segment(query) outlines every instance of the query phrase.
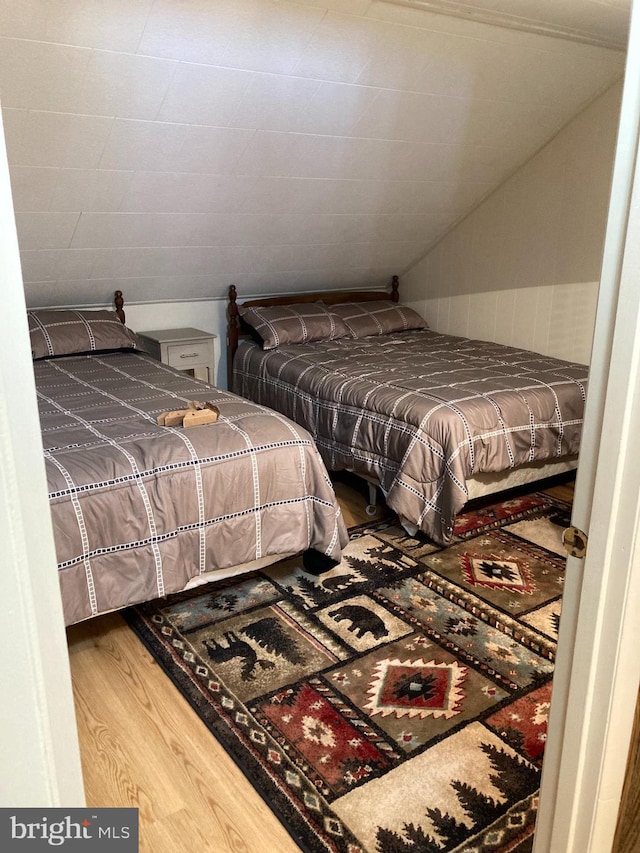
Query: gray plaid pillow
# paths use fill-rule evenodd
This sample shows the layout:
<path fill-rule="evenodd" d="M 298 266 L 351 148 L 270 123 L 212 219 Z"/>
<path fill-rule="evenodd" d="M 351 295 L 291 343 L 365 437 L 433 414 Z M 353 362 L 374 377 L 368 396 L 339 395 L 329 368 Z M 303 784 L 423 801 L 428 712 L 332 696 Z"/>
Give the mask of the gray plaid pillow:
<path fill-rule="evenodd" d="M 343 303 L 332 306 L 332 311 L 343 320 L 352 337 L 357 338 L 387 334 L 395 332 L 429 328 L 427 322 L 412 309 L 386 300 L 377 301 L 373 300 L 368 302 L 354 303 Z"/>
<path fill-rule="evenodd" d="M 257 334 L 265 350 L 273 349 L 279 346 L 325 340 L 327 341 L 350 336 L 349 331 L 342 319 L 330 311 L 322 303 L 301 303 L 293 305 L 277 305 L 240 308 L 240 315 L 244 323 L 249 325 Z"/>
<path fill-rule="evenodd" d="M 33 360 L 37 359 L 83 352 L 122 349 L 140 349 L 137 337 L 132 331 L 122 324 L 115 313 L 107 310 L 83 311 L 64 309 L 38 309 L 27 312 Z"/>

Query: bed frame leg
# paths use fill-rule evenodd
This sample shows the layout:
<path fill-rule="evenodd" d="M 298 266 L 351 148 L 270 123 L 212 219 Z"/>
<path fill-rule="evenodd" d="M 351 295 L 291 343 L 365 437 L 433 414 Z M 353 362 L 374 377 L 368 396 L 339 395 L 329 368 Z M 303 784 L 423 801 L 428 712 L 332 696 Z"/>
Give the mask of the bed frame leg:
<path fill-rule="evenodd" d="M 367 515 L 372 516 L 376 515 L 377 509 L 377 488 L 374 484 L 369 482 L 368 484 L 369 496 L 369 503 L 366 507 L 366 511 Z"/>

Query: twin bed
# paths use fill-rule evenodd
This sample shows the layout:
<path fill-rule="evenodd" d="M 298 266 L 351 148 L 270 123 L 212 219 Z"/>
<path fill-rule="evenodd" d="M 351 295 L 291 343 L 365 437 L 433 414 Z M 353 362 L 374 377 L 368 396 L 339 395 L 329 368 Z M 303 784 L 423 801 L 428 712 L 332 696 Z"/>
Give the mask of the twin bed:
<path fill-rule="evenodd" d="M 336 563 L 348 538 L 332 486 L 313 441 L 306 431 L 277 413 L 206 384 L 157 361 L 139 350 L 140 340 L 110 311 L 30 311 L 28 317 L 65 623 L 69 625 L 109 611 L 181 591 L 199 583 L 255 569 L 301 551 L 310 569 L 326 568 Z M 212 402 L 220 411 L 217 422 L 190 428 L 158 426 L 159 413 L 186 408 L 190 401 Z"/>
<path fill-rule="evenodd" d="M 116 311 L 29 311 L 29 322 L 59 574 L 66 624 L 260 567 L 300 552 L 309 571 L 318 572 L 335 565 L 348 538 L 327 470 L 351 470 L 379 488 L 408 531 L 420 531 L 443 545 L 451 540 L 456 513 L 472 497 L 567 471 L 576 465 L 586 391 L 587 368 L 513 348 L 437 334 L 413 311 L 398 304 L 398 281 L 394 278 L 391 293 L 375 291 L 332 292 L 237 303 L 235 287 L 230 288 L 228 343 L 232 392 L 222 391 L 156 361 L 142 351 L 140 339 L 124 325 L 121 293 L 116 293 Z M 191 428 L 158 425 L 158 414 L 184 408 L 192 401 L 208 401 L 220 410 L 217 422 Z"/>

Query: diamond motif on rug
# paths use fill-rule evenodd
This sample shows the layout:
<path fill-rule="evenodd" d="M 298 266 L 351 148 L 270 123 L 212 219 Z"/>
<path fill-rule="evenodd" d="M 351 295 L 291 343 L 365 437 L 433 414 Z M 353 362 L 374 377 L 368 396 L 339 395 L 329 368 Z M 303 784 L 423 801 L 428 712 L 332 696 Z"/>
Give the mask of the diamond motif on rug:
<path fill-rule="evenodd" d="M 445 736 L 452 728 L 460 725 L 464 721 L 472 720 L 511 696 L 509 691 L 496 682 L 496 671 L 491 678 L 485 666 L 486 674 L 460 663 L 460 657 L 452 642 L 447 650 L 443 648 L 422 633 L 416 632 L 388 646 L 375 649 L 365 656 L 332 669 L 326 677 L 333 687 L 354 706 L 370 717 L 372 724 L 382 731 L 407 754 L 418 751 Z M 434 661 L 455 667 L 464 670 L 464 681 L 457 682 L 464 688 L 464 701 L 458 705 L 457 713 L 453 715 L 419 713 L 415 715 L 376 712 L 377 706 L 371 692 L 371 688 L 387 670 L 387 661 L 412 662 L 418 660 L 422 663 Z M 411 707 L 406 704 L 400 706 L 400 711 Z"/>
<path fill-rule="evenodd" d="M 379 662 L 375 671 L 375 676 L 369 690 L 371 699 L 365 707 L 371 712 L 371 716 L 379 715 L 386 716 L 393 714 L 398 718 L 405 716 L 425 718 L 429 716 L 450 718 L 460 713 L 464 696 L 462 685 L 465 679 L 467 668 L 455 662 L 450 663 L 434 661 L 388 659 Z"/>
<path fill-rule="evenodd" d="M 525 564 L 517 560 L 500 558 L 496 556 L 475 556 L 471 554 L 464 554 L 461 559 L 462 568 L 466 580 L 474 586 L 483 586 L 495 589 L 509 590 L 523 594 L 531 594 L 534 589 L 530 572 Z"/>
<path fill-rule="evenodd" d="M 357 726 L 350 720 L 343 717 L 326 696 L 321 695 L 311 684 L 304 683 L 300 686 L 277 693 L 254 709 L 259 715 L 263 715 L 271 733 L 286 743 L 285 750 L 308 763 L 307 771 L 317 775 L 329 788 L 320 791 L 326 795 L 332 792 L 341 794 L 392 765 L 390 757 L 376 745 L 377 736 L 365 726 Z"/>
<path fill-rule="evenodd" d="M 530 611 L 534 608 L 546 605 L 551 599 L 555 599 L 562 593 L 564 579 L 565 559 L 545 549 L 502 530 L 495 530 L 477 537 L 471 542 L 465 541 L 424 557 L 422 562 L 445 581 L 452 584 L 459 590 L 464 587 L 471 596 L 479 598 L 513 616 Z M 496 560 L 512 562 L 525 567 L 525 581 L 531 578 L 528 592 L 523 595 L 517 584 L 513 586 L 506 583 L 492 582 L 490 576 L 486 577 L 486 583 L 476 583 L 473 573 L 470 580 L 465 571 L 465 558 L 466 554 L 489 564 Z"/>

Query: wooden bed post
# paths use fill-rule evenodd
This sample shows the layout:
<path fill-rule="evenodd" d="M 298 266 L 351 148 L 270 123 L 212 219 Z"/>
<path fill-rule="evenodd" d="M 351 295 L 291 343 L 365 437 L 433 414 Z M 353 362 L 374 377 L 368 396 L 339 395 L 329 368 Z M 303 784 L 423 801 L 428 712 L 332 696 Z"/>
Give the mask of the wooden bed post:
<path fill-rule="evenodd" d="M 115 312 L 120 320 L 122 324 L 125 324 L 125 313 L 123 309 L 124 300 L 121 290 L 116 290 L 114 296 Z"/>
<path fill-rule="evenodd" d="M 399 303 L 399 277 L 395 274 L 392 278 L 392 289 L 391 300 L 395 303 Z"/>
<path fill-rule="evenodd" d="M 237 294 L 236 288 L 233 284 L 229 286 L 228 324 L 227 337 L 228 359 L 227 367 L 228 377 L 228 390 L 232 390 L 233 359 L 237 350 L 239 334 L 238 319 L 239 314 L 236 302 Z"/>

